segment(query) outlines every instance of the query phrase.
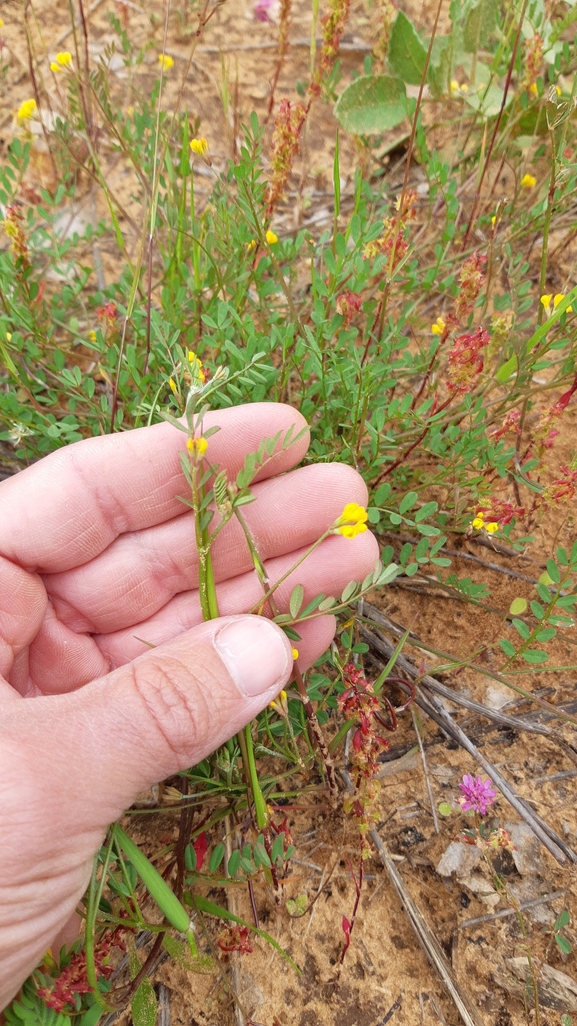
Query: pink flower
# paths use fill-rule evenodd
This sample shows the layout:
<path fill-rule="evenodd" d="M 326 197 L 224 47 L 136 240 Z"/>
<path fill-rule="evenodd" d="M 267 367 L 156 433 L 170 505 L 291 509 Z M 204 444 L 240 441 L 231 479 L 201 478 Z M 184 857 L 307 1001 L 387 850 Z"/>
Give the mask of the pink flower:
<path fill-rule="evenodd" d="M 277 20 L 280 6 L 278 0 L 256 0 L 253 9 L 255 19 L 261 22 L 268 22 L 270 23 Z"/>
<path fill-rule="evenodd" d="M 474 810 L 482 815 L 486 814 L 489 807 L 494 804 L 496 792 L 489 779 L 484 780 L 479 776 L 474 778 L 469 774 L 465 774 L 459 785 L 462 795 L 460 803 L 464 811 Z"/>

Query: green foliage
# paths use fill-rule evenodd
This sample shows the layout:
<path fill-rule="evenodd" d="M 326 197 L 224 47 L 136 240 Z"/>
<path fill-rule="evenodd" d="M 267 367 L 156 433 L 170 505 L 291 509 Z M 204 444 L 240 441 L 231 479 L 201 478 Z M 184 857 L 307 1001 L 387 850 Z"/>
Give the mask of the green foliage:
<path fill-rule="evenodd" d="M 13 1001 L 4 1012 L 7 1026 L 71 1026 L 70 1016 L 47 1007 L 44 1002 L 37 994 L 32 979 L 28 979 L 24 985 L 23 990 L 18 1000 Z"/>
<path fill-rule="evenodd" d="M 344 89 L 336 103 L 334 113 L 341 126 L 347 131 L 359 135 L 368 135 L 381 134 L 394 128 L 403 122 L 409 111 L 404 84 L 401 79 L 385 75 L 369 75 L 357 79 Z"/>

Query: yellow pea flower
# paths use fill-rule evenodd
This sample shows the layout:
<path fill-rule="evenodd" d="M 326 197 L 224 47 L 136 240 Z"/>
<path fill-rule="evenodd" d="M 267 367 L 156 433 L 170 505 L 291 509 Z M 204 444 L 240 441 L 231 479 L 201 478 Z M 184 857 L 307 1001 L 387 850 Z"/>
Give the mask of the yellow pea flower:
<path fill-rule="evenodd" d="M 23 102 L 17 112 L 17 118 L 19 122 L 24 122 L 32 118 L 37 111 L 36 99 L 30 99 Z"/>
<path fill-rule="evenodd" d="M 435 322 L 431 327 L 431 332 L 436 335 L 442 335 L 445 330 L 446 324 L 442 317 L 439 316 Z"/>
<path fill-rule="evenodd" d="M 193 138 L 190 143 L 190 148 L 196 155 L 204 156 L 208 153 L 208 149 L 209 149 L 207 140 L 202 137 L 200 138 Z"/>
<path fill-rule="evenodd" d="M 291 650 L 293 659 L 295 662 L 299 657 L 299 653 L 298 649 L 293 646 Z"/>
<path fill-rule="evenodd" d="M 537 96 L 538 94 L 538 87 L 536 82 L 530 84 L 529 89 L 529 90 L 533 95 Z"/>
<path fill-rule="evenodd" d="M 204 456 L 208 448 L 208 440 L 203 436 L 196 438 L 189 438 L 187 441 L 187 448 L 193 457 L 199 460 Z"/>
<path fill-rule="evenodd" d="M 70 52 L 65 51 L 63 52 L 59 52 L 56 56 L 56 63 L 61 67 L 66 67 L 70 65 L 72 61 L 72 56 Z"/>
<path fill-rule="evenodd" d="M 169 380 L 169 386 L 171 390 L 174 394 L 177 394 L 177 386 L 172 376 Z"/>
<path fill-rule="evenodd" d="M 474 518 L 472 522 L 472 526 L 477 530 L 481 530 L 484 526 L 484 520 L 482 515 L 479 515 Z"/>
<path fill-rule="evenodd" d="M 366 523 L 368 519 L 368 514 L 365 508 L 356 503 L 350 503 L 345 506 L 342 514 L 335 523 L 335 533 L 340 533 L 345 537 L 351 539 L 367 530 Z"/>
<path fill-rule="evenodd" d="M 497 532 L 499 528 L 499 524 L 496 522 L 492 522 L 485 525 L 485 530 L 490 534 Z"/>
<path fill-rule="evenodd" d="M 565 294 L 556 294 L 553 298 L 553 303 L 555 309 L 565 297 Z M 573 312 L 572 306 L 568 306 L 566 312 Z"/>
<path fill-rule="evenodd" d="M 62 69 L 59 64 L 55 62 L 51 62 L 50 65 L 50 70 L 54 73 L 59 73 Z"/>
<path fill-rule="evenodd" d="M 536 179 L 532 174 L 526 173 L 523 177 L 520 182 L 521 187 L 524 188 L 529 189 L 533 188 L 536 184 Z"/>
<path fill-rule="evenodd" d="M 269 229 L 266 233 L 266 240 L 269 245 L 272 245 L 278 242 L 278 237 L 275 232 Z"/>
<path fill-rule="evenodd" d="M 158 54 L 158 61 L 161 68 L 165 71 L 169 70 L 173 67 L 174 63 L 173 58 L 166 54 Z"/>

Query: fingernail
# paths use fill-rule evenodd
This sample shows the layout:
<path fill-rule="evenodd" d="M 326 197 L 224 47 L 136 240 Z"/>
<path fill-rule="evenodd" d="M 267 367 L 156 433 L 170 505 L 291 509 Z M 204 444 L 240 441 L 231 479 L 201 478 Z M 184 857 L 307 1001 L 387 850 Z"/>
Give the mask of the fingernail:
<path fill-rule="evenodd" d="M 278 628 L 263 617 L 246 615 L 223 626 L 214 639 L 215 647 L 240 691 L 247 697 L 255 697 L 274 687 L 280 688 L 286 682 L 292 662 L 289 644 Z"/>

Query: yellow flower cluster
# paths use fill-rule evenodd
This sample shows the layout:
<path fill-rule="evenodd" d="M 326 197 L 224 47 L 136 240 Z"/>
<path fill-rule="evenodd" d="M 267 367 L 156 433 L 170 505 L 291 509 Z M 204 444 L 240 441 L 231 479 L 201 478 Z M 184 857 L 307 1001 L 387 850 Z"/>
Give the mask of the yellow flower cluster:
<path fill-rule="evenodd" d="M 22 123 L 32 118 L 37 113 L 37 105 L 35 99 L 30 99 L 23 102 L 17 112 L 17 120 Z"/>
<path fill-rule="evenodd" d="M 59 73 L 62 69 L 71 65 L 72 60 L 72 56 L 70 52 L 65 51 L 63 52 L 59 52 L 56 56 L 56 60 L 50 64 L 50 70 L 54 73 Z"/>
<path fill-rule="evenodd" d="M 499 528 L 499 524 L 496 522 L 485 523 L 483 513 L 478 513 L 471 523 L 473 527 L 478 530 L 484 529 L 490 534 L 497 532 Z"/>
<path fill-rule="evenodd" d="M 344 508 L 343 512 L 335 523 L 335 532 L 340 534 L 347 538 L 351 539 L 367 530 L 366 524 L 368 519 L 368 514 L 365 508 L 356 503 L 348 503 Z"/>
<path fill-rule="evenodd" d="M 275 232 L 270 229 L 266 231 L 265 236 L 266 240 L 269 245 L 275 245 L 278 241 L 278 237 Z M 247 249 L 249 252 L 256 248 L 258 242 L 253 238 L 247 245 Z"/>
<path fill-rule="evenodd" d="M 557 307 L 561 301 L 565 298 L 565 294 L 545 294 L 540 297 L 540 301 L 549 317 L 551 310 L 551 303 L 553 303 L 553 310 Z M 570 313 L 574 311 L 571 305 L 567 307 L 566 313 Z"/>
<path fill-rule="evenodd" d="M 458 94 L 463 95 L 468 93 L 468 84 L 464 83 L 460 84 L 457 80 L 453 79 L 450 83 L 450 90 L 453 95 Z"/>
<path fill-rule="evenodd" d="M 206 138 L 203 137 L 199 138 L 193 138 L 190 143 L 190 148 L 192 152 L 200 156 L 205 156 L 208 152 L 209 147 Z"/>
<path fill-rule="evenodd" d="M 208 440 L 203 436 L 196 438 L 188 438 L 187 443 L 187 448 L 190 454 L 199 461 L 205 454 L 208 448 Z"/>
<path fill-rule="evenodd" d="M 530 173 L 526 173 L 523 177 L 520 182 L 521 187 L 527 189 L 532 189 L 536 184 L 536 178 L 532 175 Z"/>
<path fill-rule="evenodd" d="M 442 335 L 445 330 L 446 324 L 442 317 L 439 316 L 435 322 L 431 327 L 431 332 L 436 335 Z"/>
<path fill-rule="evenodd" d="M 159 66 L 165 71 L 169 70 L 173 67 L 174 63 L 173 58 L 168 55 L 164 54 L 158 54 L 158 60 Z"/>

